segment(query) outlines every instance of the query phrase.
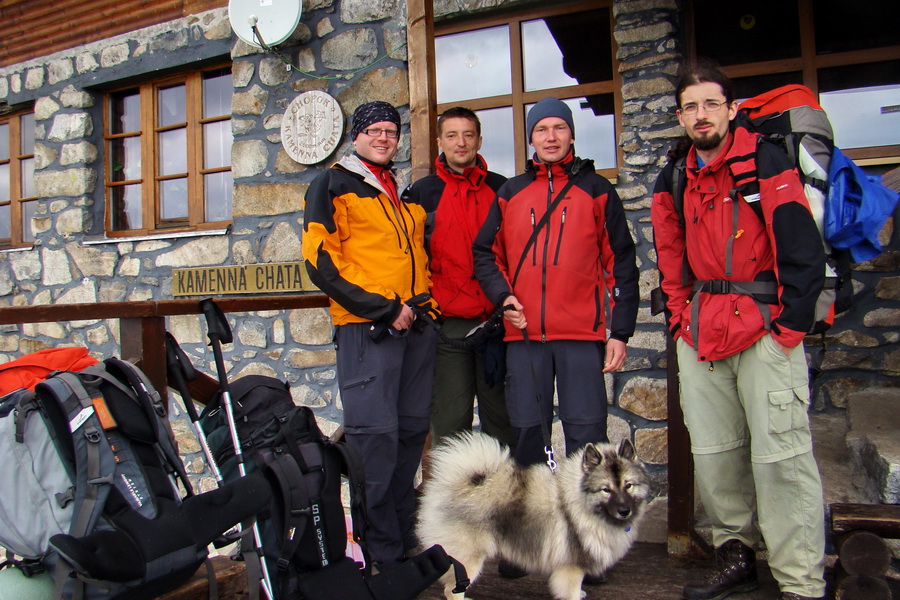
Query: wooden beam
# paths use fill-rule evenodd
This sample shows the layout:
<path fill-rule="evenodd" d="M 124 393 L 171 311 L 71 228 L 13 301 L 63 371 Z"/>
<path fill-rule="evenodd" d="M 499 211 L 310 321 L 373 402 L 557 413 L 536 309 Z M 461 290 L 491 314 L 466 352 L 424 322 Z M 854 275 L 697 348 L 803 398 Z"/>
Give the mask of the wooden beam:
<path fill-rule="evenodd" d="M 433 3 L 429 0 L 407 0 L 407 14 L 408 64 L 410 95 L 410 133 L 412 180 L 415 181 L 431 173 L 433 164 L 437 154 L 436 141 L 437 136 L 435 115 L 436 111 L 436 90 L 434 56 L 434 28 Z"/>
<path fill-rule="evenodd" d="M 843 533 L 855 530 L 862 530 L 871 532 L 885 538 L 900 539 L 900 505 L 892 505 L 882 504 L 876 505 L 836 503 L 831 505 L 831 512 L 832 528 L 835 533 Z"/>

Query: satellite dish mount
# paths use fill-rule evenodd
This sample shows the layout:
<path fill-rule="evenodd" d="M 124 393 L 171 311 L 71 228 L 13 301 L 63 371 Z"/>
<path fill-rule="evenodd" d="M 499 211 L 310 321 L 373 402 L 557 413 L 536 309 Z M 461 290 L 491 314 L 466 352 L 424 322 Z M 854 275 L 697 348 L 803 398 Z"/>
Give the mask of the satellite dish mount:
<path fill-rule="evenodd" d="M 228 13 L 232 29 L 239 38 L 248 44 L 262 49 L 267 52 L 290 37 L 296 29 L 302 12 L 302 0 L 229 0 Z"/>

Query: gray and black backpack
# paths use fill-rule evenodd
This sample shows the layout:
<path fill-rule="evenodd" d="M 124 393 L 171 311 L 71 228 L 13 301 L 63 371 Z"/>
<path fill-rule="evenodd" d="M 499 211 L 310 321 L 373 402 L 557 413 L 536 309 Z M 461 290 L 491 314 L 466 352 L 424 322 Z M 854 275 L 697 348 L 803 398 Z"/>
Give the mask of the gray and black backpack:
<path fill-rule="evenodd" d="M 56 581 L 55 599 L 151 599 L 184 583 L 207 560 L 207 546 L 236 524 L 258 512 L 268 501 L 271 489 L 260 476 L 243 478 L 206 494 L 194 495 L 167 422 L 165 404 L 144 374 L 129 362 L 112 358 L 79 371 L 53 373 L 32 391 L 19 390 L 0 399 L 0 477 L 5 491 L 0 497 L 0 544 L 19 558 L 7 562 L 29 574 L 47 569 Z"/>

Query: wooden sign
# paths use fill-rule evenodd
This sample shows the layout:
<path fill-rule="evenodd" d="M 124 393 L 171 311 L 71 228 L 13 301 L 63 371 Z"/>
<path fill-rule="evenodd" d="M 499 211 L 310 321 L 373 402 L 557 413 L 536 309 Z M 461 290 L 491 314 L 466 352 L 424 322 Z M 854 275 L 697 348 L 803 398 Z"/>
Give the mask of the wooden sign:
<path fill-rule="evenodd" d="M 271 263 L 229 266 L 172 269 L 172 293 L 174 297 L 201 295 L 266 294 L 288 292 L 311 291 L 318 290 L 309 279 L 307 271 L 303 262 Z"/>
<path fill-rule="evenodd" d="M 297 96 L 288 106 L 284 113 L 281 128 L 282 144 L 287 154 L 298 163 L 308 165 L 319 163 L 326 159 L 340 144 L 343 131 L 343 114 L 337 100 L 325 92 L 317 91 L 310 91 Z"/>

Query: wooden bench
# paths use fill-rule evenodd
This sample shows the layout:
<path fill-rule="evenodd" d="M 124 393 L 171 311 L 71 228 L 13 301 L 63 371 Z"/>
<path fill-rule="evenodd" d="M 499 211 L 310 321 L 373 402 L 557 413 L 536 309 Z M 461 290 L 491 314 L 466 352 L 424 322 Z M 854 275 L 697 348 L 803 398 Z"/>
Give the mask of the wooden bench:
<path fill-rule="evenodd" d="M 891 552 L 883 538 L 900 539 L 900 505 L 836 504 L 831 505 L 832 530 L 835 534 L 838 553 L 838 563 L 835 578 L 835 595 L 837 600 L 891 600 L 891 592 L 885 578 L 891 559 Z"/>

